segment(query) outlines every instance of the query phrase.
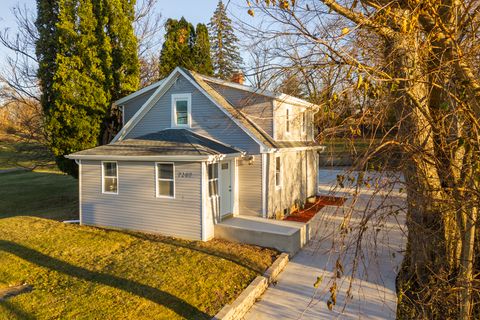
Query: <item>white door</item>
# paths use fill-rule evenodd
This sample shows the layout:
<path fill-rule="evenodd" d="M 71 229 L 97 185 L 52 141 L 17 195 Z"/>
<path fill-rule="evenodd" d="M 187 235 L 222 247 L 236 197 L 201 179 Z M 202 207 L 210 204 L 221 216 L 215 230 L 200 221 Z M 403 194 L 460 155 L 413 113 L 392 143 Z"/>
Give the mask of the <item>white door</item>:
<path fill-rule="evenodd" d="M 230 161 L 221 161 L 219 167 L 220 189 L 220 212 L 221 216 L 232 213 L 232 170 Z"/>

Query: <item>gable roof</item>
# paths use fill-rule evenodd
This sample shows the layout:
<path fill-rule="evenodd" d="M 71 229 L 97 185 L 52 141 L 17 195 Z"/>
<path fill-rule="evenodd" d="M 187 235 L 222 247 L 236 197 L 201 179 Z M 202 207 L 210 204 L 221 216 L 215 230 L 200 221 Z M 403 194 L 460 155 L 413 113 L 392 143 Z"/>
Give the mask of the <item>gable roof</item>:
<path fill-rule="evenodd" d="M 164 79 L 161 80 L 156 82 L 143 88 L 132 93 L 114 102 L 117 105 L 125 105 L 125 103 L 141 95 L 150 91 L 154 92 L 154 89 L 158 88 L 162 83 Z"/>
<path fill-rule="evenodd" d="M 235 87 L 239 87 L 236 89 L 247 90 L 247 94 L 259 94 L 274 99 L 287 98 L 291 100 L 295 99 L 303 103 L 303 106 L 317 107 L 303 100 L 282 94 L 276 94 L 266 91 L 257 91 L 247 86 L 239 85 L 202 75 L 196 72 L 185 69 L 181 67 L 176 67 L 168 77 L 150 86 L 150 90 L 155 88 L 155 90 L 144 104 L 137 112 L 124 126 L 111 142 L 114 143 L 123 139 L 137 124 L 157 102 L 180 75 L 184 76 L 190 82 L 233 121 L 260 146 L 262 151 L 268 152 L 270 150 L 285 147 L 282 143 L 274 140 L 271 136 L 258 126 L 241 111 L 235 107 L 221 94 L 215 88 L 213 83 Z M 303 144 L 306 148 L 308 143 L 301 141 L 297 141 L 297 144 Z M 133 93 L 129 99 L 133 98 Z"/>
<path fill-rule="evenodd" d="M 245 153 L 241 150 L 213 140 L 186 129 L 166 129 L 160 131 L 132 139 L 128 139 L 110 144 L 104 145 L 70 154 L 66 158 L 75 159 L 95 159 L 100 156 L 103 160 L 110 159 L 121 159 L 125 157 L 146 158 L 176 156 L 194 156 L 204 157 L 220 155 L 240 155 Z"/>

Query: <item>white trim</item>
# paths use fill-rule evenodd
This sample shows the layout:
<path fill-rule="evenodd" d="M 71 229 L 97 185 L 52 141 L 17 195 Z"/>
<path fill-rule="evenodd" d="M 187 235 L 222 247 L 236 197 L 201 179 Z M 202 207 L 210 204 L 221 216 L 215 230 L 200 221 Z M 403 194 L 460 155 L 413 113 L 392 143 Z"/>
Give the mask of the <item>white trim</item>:
<path fill-rule="evenodd" d="M 200 217 L 201 221 L 201 240 L 203 241 L 207 241 L 206 230 L 206 216 L 207 212 L 206 199 L 205 175 L 206 171 L 206 163 L 202 161 L 201 166 L 201 213 Z"/>
<path fill-rule="evenodd" d="M 192 105 L 191 93 L 182 93 L 180 94 L 171 94 L 171 128 L 191 128 L 191 103 Z M 176 102 L 178 101 L 187 101 L 187 124 L 177 124 L 177 119 Z"/>
<path fill-rule="evenodd" d="M 263 153 L 265 154 L 262 154 L 262 201 L 262 213 L 263 219 L 267 217 L 267 167 L 267 154 Z"/>
<path fill-rule="evenodd" d="M 190 83 L 202 93 L 215 105 L 223 112 L 238 126 L 260 146 L 260 151 L 268 150 L 271 148 L 266 147 L 251 131 L 244 127 L 241 123 L 219 104 L 202 88 L 188 75 L 179 67 L 176 67 L 164 81 L 160 85 L 156 90 L 132 118 L 131 118 L 114 138 L 111 143 L 121 140 L 132 130 L 143 117 L 165 93 L 173 83 L 173 80 L 176 80 L 177 75 L 180 74 L 186 78 Z"/>
<path fill-rule="evenodd" d="M 175 70 L 179 67 L 177 67 L 158 87 L 155 91 L 136 113 L 132 117 L 118 133 L 110 143 L 113 143 L 124 138 L 137 124 L 143 117 L 155 104 L 160 98 L 168 89 L 173 83 L 176 78 L 176 74 Z"/>
<path fill-rule="evenodd" d="M 77 155 L 73 154 L 64 156 L 69 159 L 90 160 L 117 161 L 115 160 L 132 161 L 186 161 L 216 161 L 224 159 L 227 159 L 244 156 L 243 152 L 229 154 L 213 155 L 206 156 L 206 155 L 199 156 L 185 155 L 169 155 L 157 156 L 159 155 L 151 156 L 133 156 L 111 155 L 106 154 L 104 155 Z"/>
<path fill-rule="evenodd" d="M 238 215 L 239 213 L 239 191 L 238 176 L 239 178 L 238 171 L 238 158 L 236 158 L 233 160 L 234 166 L 234 187 L 235 185 L 234 191 L 235 189 L 234 196 L 234 204 L 233 213 L 234 215 Z"/>
<path fill-rule="evenodd" d="M 278 190 L 282 188 L 283 184 L 283 163 L 282 159 L 279 154 L 276 154 L 275 157 L 274 173 L 275 175 L 275 189 Z M 279 178 L 280 182 L 281 183 L 277 184 L 277 157 L 279 160 L 280 168 L 279 172 L 280 180 Z"/>
<path fill-rule="evenodd" d="M 122 114 L 122 128 L 124 127 L 125 123 L 125 106 L 121 105 L 120 108 L 121 106 Z"/>
<path fill-rule="evenodd" d="M 175 198 L 176 192 L 175 188 L 176 184 L 175 179 L 175 163 L 173 162 L 155 162 L 155 192 L 156 198 L 176 199 Z M 173 173 L 173 179 L 161 179 L 159 178 L 158 169 L 158 165 L 161 164 L 170 164 L 172 165 Z M 173 181 L 173 196 L 169 196 L 161 195 L 159 193 L 158 182 L 159 180 L 164 181 Z"/>
<path fill-rule="evenodd" d="M 118 162 L 116 161 L 101 161 L 102 172 L 101 173 L 102 190 L 102 194 L 111 194 L 118 195 L 119 191 L 119 169 Z M 116 165 L 116 183 L 117 185 L 116 192 L 109 192 L 105 191 L 105 183 L 104 185 L 105 180 L 104 163 L 115 163 Z M 108 178 L 112 178 L 111 176 Z"/>
<path fill-rule="evenodd" d="M 130 100 L 131 100 L 161 85 L 164 80 L 161 80 L 154 83 L 136 91 L 114 102 L 114 103 L 118 105 L 122 105 Z"/>
<path fill-rule="evenodd" d="M 81 160 L 78 160 L 79 170 L 79 222 L 81 226 L 82 224 L 83 219 L 82 216 L 82 165 Z"/>
<path fill-rule="evenodd" d="M 223 112 L 238 126 L 248 135 L 262 148 L 268 150 L 269 148 L 262 142 L 249 130 L 226 110 L 217 102 L 200 86 L 188 75 L 180 68 L 177 67 L 174 71 L 178 69 L 178 72 L 183 75 L 186 79 L 202 93 L 215 105 Z"/>

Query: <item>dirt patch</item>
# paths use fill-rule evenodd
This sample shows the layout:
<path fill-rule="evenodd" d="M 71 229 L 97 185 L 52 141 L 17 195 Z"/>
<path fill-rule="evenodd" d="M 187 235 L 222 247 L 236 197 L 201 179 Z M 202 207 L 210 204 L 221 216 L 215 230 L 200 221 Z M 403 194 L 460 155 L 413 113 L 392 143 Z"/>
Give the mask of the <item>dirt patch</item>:
<path fill-rule="evenodd" d="M 4 301 L 8 298 L 16 296 L 20 294 L 29 292 L 33 290 L 33 287 L 30 285 L 24 284 L 22 285 L 12 286 L 5 288 L 0 288 L 0 301 Z"/>
<path fill-rule="evenodd" d="M 307 222 L 317 214 L 319 210 L 326 206 L 341 206 L 347 199 L 342 197 L 326 196 L 317 196 L 313 203 L 306 203 L 304 209 L 292 212 L 292 213 L 283 219 L 287 221 Z"/>

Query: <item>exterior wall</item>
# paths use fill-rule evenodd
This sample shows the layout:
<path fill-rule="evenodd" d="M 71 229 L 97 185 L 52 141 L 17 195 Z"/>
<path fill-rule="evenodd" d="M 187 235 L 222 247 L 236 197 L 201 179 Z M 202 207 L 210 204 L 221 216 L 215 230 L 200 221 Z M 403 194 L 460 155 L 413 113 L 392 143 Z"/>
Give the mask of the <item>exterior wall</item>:
<path fill-rule="evenodd" d="M 268 188 L 267 203 L 267 217 L 274 217 L 279 214 L 283 213 L 285 209 L 289 210 L 296 202 L 303 203 L 308 197 L 316 194 L 317 186 L 317 173 L 318 169 L 316 163 L 316 151 L 310 150 L 308 151 L 299 151 L 283 152 L 268 155 L 268 174 L 267 176 L 268 180 L 267 184 Z M 281 163 L 282 185 L 278 189 L 275 185 L 275 158 L 277 154 L 281 157 Z"/>
<path fill-rule="evenodd" d="M 142 94 L 123 104 L 122 104 L 124 112 L 123 116 L 124 124 L 126 124 L 135 114 L 143 105 L 150 97 L 157 88 L 152 88 L 152 89 Z"/>
<path fill-rule="evenodd" d="M 192 102 L 191 111 L 192 126 L 190 129 L 195 132 L 239 148 L 250 153 L 255 154 L 259 153 L 259 145 L 245 132 L 238 126 L 219 108 L 215 105 L 201 92 L 182 76 L 179 76 L 175 82 L 140 121 L 129 133 L 125 138 L 135 138 L 150 133 L 156 132 L 171 127 L 171 111 L 172 105 L 171 94 L 191 93 Z"/>
<path fill-rule="evenodd" d="M 246 91 L 233 88 L 209 82 L 208 83 L 231 103 L 235 107 L 247 115 L 248 115 L 250 120 L 251 120 L 268 134 L 273 137 L 273 98 L 268 97 Z"/>
<path fill-rule="evenodd" d="M 157 233 L 170 236 L 200 240 L 202 231 L 201 222 L 202 199 L 201 194 L 201 163 L 195 162 L 175 162 L 175 199 L 161 198 L 156 198 L 155 179 L 155 167 L 154 162 L 132 162 L 118 161 L 118 194 L 102 194 L 102 186 L 101 161 L 82 161 L 81 177 L 82 181 L 81 192 L 81 224 L 111 227 Z M 179 177 L 178 172 L 191 172 L 192 176 L 188 178 Z"/>
<path fill-rule="evenodd" d="M 262 216 L 262 160 L 261 155 L 255 155 L 253 163 L 251 164 L 246 160 L 241 160 L 237 161 L 238 183 L 238 204 L 239 202 L 238 211 L 239 215 Z"/>
<path fill-rule="evenodd" d="M 274 104 L 274 139 L 281 141 L 298 141 L 313 140 L 313 113 L 310 109 L 305 111 L 305 108 L 277 101 Z M 290 133 L 286 133 L 286 110 L 288 107 L 290 111 Z M 302 132 L 302 112 L 307 112 L 306 124 L 307 123 L 305 132 Z"/>

